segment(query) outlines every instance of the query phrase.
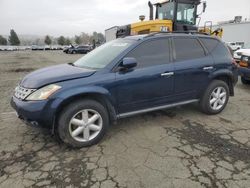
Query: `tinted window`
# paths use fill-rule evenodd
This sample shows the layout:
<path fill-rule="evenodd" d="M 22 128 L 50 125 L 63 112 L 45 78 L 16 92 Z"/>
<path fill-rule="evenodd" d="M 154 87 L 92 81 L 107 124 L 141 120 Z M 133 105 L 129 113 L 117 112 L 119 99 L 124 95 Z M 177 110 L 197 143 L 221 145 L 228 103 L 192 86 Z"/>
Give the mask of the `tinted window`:
<path fill-rule="evenodd" d="M 174 38 L 174 44 L 175 48 L 176 58 L 177 61 L 188 60 L 192 59 L 201 58 L 205 56 L 205 54 L 204 50 L 198 40 L 193 38 Z"/>
<path fill-rule="evenodd" d="M 213 57 L 217 58 L 215 57 L 220 57 L 231 56 L 230 53 L 230 52 L 224 44 L 219 41 L 215 39 L 205 38 L 201 38 L 202 43 L 203 43 L 208 50 L 213 56 Z"/>
<path fill-rule="evenodd" d="M 216 48 L 219 42 L 218 40 L 206 38 L 200 38 L 202 42 L 210 53 Z"/>
<path fill-rule="evenodd" d="M 148 41 L 141 44 L 133 50 L 126 55 L 126 57 L 133 57 L 137 59 L 138 65 L 139 68 L 144 67 L 156 65 L 165 64 L 170 62 L 169 44 L 169 40 L 167 39 L 160 39 L 158 40 Z"/>

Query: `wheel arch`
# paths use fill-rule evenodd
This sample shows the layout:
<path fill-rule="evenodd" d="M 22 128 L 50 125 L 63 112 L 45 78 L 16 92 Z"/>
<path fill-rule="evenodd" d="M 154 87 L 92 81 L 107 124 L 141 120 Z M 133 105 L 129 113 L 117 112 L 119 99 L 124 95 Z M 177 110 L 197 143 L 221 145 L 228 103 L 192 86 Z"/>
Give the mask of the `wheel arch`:
<path fill-rule="evenodd" d="M 117 119 L 117 114 L 114 103 L 111 98 L 111 97 L 104 93 L 93 91 L 85 91 L 87 92 L 80 93 L 76 93 L 70 96 L 65 97 L 62 101 L 58 106 L 55 113 L 54 118 L 54 124 L 52 129 L 52 133 L 55 133 L 55 129 L 57 126 L 58 119 L 60 115 L 65 106 L 69 105 L 70 103 L 74 101 L 87 99 L 96 101 L 103 105 L 107 110 L 108 112 L 110 123 L 115 123 Z"/>
<path fill-rule="evenodd" d="M 230 96 L 234 96 L 234 78 L 233 73 L 228 70 L 221 70 L 223 71 L 218 71 L 213 74 L 212 74 L 211 78 L 211 82 L 213 80 L 221 80 L 225 82 L 225 84 L 226 82 L 229 88 Z"/>

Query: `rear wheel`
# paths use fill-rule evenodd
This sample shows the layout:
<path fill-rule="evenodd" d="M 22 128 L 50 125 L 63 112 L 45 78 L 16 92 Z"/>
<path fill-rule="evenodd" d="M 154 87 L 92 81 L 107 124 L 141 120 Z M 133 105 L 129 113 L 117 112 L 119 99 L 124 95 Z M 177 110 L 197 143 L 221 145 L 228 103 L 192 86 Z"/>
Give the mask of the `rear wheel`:
<path fill-rule="evenodd" d="M 84 147 L 93 145 L 99 142 L 103 137 L 108 127 L 109 123 L 108 115 L 106 110 L 103 105 L 95 101 L 91 100 L 84 100 L 80 101 L 77 101 L 71 104 L 64 109 L 59 118 L 58 125 L 58 129 L 59 137 L 66 143 L 71 146 L 76 147 Z"/>
<path fill-rule="evenodd" d="M 205 113 L 210 115 L 219 113 L 224 109 L 227 104 L 229 97 L 229 89 L 227 83 L 223 82 L 225 81 L 218 80 L 214 80 L 208 87 L 205 92 L 202 98 L 201 99 L 200 104 L 201 110 Z"/>
<path fill-rule="evenodd" d="M 241 82 L 244 84 L 250 84 L 250 81 L 245 79 L 244 77 L 241 77 Z"/>

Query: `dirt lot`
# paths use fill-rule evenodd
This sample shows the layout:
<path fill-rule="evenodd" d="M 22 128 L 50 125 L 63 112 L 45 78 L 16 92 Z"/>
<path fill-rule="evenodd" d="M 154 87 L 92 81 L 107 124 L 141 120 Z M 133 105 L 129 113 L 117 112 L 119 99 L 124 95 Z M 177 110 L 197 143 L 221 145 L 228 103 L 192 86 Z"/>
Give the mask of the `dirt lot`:
<path fill-rule="evenodd" d="M 80 55 L 67 55 L 60 52 L 0 52 L 0 176 L 0 187 L 41 187 L 45 186 L 56 187 L 105 187 L 109 188 L 116 187 L 191 187 L 250 187 L 250 86 L 244 86 L 239 82 L 236 87 L 236 96 L 230 99 L 228 106 L 221 114 L 214 116 L 208 116 L 200 113 L 195 104 L 169 110 L 155 112 L 121 120 L 115 125 L 110 128 L 109 132 L 100 144 L 89 148 L 77 149 L 71 149 L 60 143 L 45 130 L 28 127 L 18 120 L 9 104 L 13 89 L 24 75 L 33 70 L 50 65 L 69 62 L 79 59 Z"/>

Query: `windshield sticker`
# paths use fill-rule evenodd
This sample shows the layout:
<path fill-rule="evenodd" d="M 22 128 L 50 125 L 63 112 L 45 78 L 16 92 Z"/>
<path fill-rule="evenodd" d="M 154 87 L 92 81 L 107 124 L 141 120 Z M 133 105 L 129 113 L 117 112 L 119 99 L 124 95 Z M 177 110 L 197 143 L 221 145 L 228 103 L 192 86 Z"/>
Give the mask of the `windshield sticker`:
<path fill-rule="evenodd" d="M 128 45 L 128 43 L 116 43 L 111 46 L 118 47 L 123 47 Z"/>

